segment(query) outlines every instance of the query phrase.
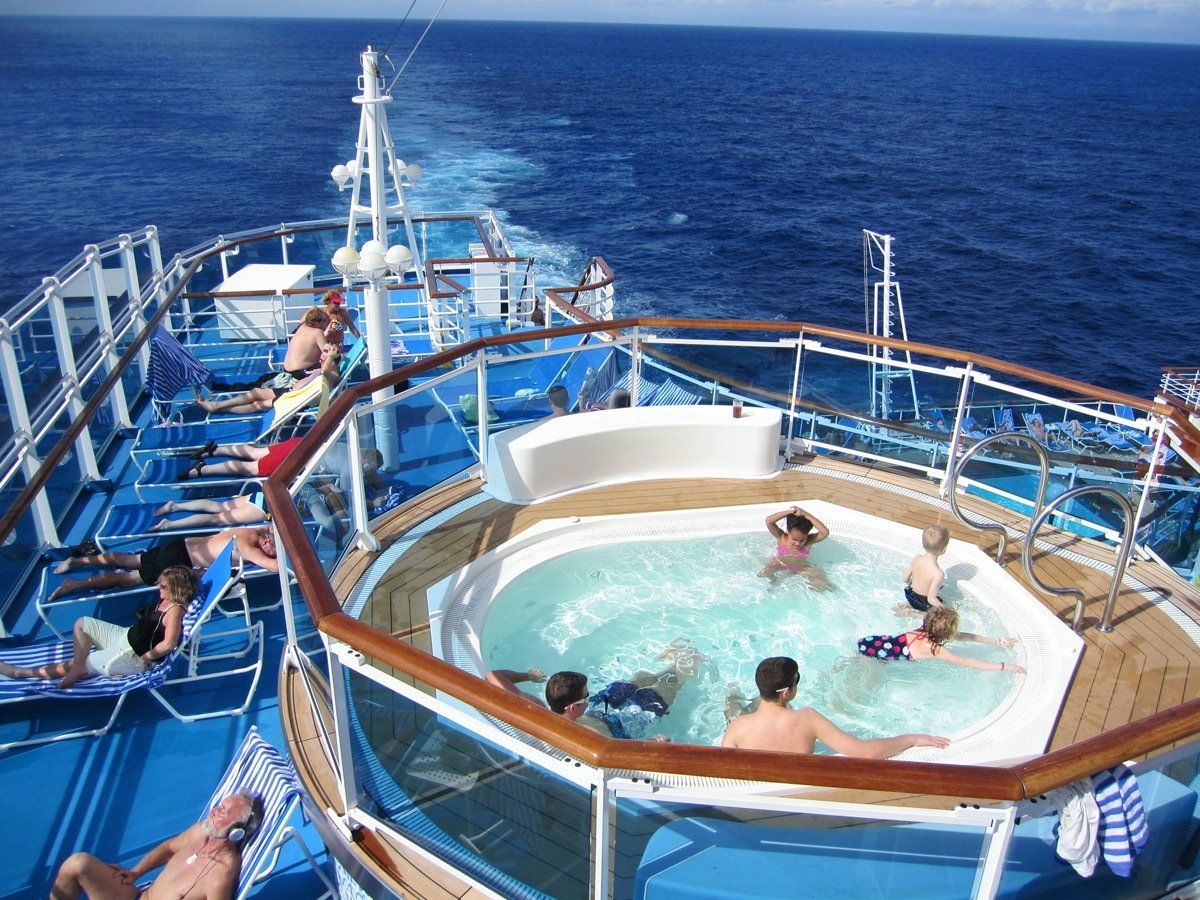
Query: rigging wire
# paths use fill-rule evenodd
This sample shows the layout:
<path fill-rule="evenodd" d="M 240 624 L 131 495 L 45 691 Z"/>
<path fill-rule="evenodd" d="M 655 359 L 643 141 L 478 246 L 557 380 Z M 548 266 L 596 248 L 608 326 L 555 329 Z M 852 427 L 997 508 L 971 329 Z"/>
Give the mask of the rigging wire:
<path fill-rule="evenodd" d="M 397 38 L 409 18 L 416 3 L 416 0 L 411 0 L 409 7 L 402 18 L 392 36 L 382 50 L 382 55 L 386 57 L 390 48 Z"/>
<path fill-rule="evenodd" d="M 393 86 L 406 68 L 435 22 L 446 4 L 447 0 L 442 0 L 437 10 L 430 20 L 425 30 L 417 41 L 404 62 L 400 67 L 392 81 L 388 85 L 386 91 L 390 94 Z"/>

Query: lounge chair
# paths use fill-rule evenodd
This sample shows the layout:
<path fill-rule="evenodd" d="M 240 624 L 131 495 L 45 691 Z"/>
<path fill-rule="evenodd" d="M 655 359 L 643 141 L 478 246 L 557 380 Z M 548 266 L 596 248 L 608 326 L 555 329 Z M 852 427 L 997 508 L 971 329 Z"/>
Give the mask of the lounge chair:
<path fill-rule="evenodd" d="M 169 527 L 154 531 L 149 530 L 158 518 L 154 513 L 162 504 L 154 501 L 138 504 L 117 504 L 109 507 L 95 537 L 97 548 L 103 551 L 134 544 L 144 544 L 146 540 L 161 537 L 178 537 L 214 533 L 230 525 L 216 525 L 182 528 Z M 261 490 L 249 493 L 251 503 L 264 510 L 265 501 Z M 227 496 L 221 500 L 234 499 Z"/>
<path fill-rule="evenodd" d="M 1128 441 L 1139 447 L 1154 443 L 1152 438 L 1144 432 L 1124 423 L 1116 423 L 1109 427 L 1111 431 L 1117 432 Z M 1114 409 L 1117 416 L 1124 420 L 1133 421 L 1138 418 L 1137 413 L 1129 405 L 1114 404 Z"/>
<path fill-rule="evenodd" d="M 235 898 L 242 900 L 259 883 L 270 876 L 278 862 L 281 851 L 288 841 L 294 842 L 326 889 L 319 895 L 305 893 L 305 897 L 321 900 L 338 896 L 336 889 L 328 876 L 319 865 L 291 820 L 301 810 L 299 781 L 291 763 L 259 735 L 256 727 L 251 726 L 203 812 L 205 814 L 224 798 L 239 790 L 244 789 L 260 797 L 263 803 L 263 815 L 257 831 L 245 840 L 242 850 L 241 869 Z"/>
<path fill-rule="evenodd" d="M 967 437 L 977 440 L 986 437 L 986 432 L 978 422 L 971 415 L 963 419 L 961 431 Z"/>
<path fill-rule="evenodd" d="M 324 379 L 315 380 L 279 396 L 271 409 L 259 415 L 241 416 L 219 414 L 207 417 L 202 421 L 168 423 L 144 429 L 139 433 L 131 452 L 134 458 L 144 466 L 147 458 L 157 458 L 170 452 L 182 453 L 201 447 L 210 439 L 219 443 L 266 442 L 280 439 L 295 432 L 307 414 L 324 401 Z M 347 382 L 349 376 L 365 356 L 366 340 L 360 336 L 344 355 L 339 365 L 339 381 L 329 392 L 329 397 L 336 395 Z"/>
<path fill-rule="evenodd" d="M 993 433 L 1003 433 L 1016 431 L 1014 416 L 1012 409 L 1003 407 L 998 407 L 993 410 Z"/>
<path fill-rule="evenodd" d="M 0 744 L 0 750 L 52 742 L 65 739 L 105 734 L 112 727 L 129 692 L 144 688 L 174 717 L 184 722 L 243 713 L 248 707 L 258 684 L 263 658 L 262 622 L 251 623 L 247 612 L 240 625 L 224 623 L 218 632 L 202 633 L 218 604 L 236 582 L 232 564 L 232 541 L 199 580 L 196 596 L 184 615 L 181 638 L 177 647 L 147 670 L 120 678 L 89 676 L 64 691 L 51 679 L 0 679 L 0 705 L 39 700 L 111 698 L 116 702 L 106 723 L 95 727 L 81 726 L 46 736 L 33 736 Z M 250 681 L 244 700 L 238 705 L 217 710 L 181 711 L 167 696 L 170 687 L 217 678 L 226 679 L 245 675 Z M 67 661 L 72 655 L 72 640 L 0 650 L 0 659 L 12 665 L 31 668 Z M 200 667 L 221 660 L 239 660 L 233 669 L 224 664 L 219 670 L 200 672 Z M 203 644 L 206 637 L 217 639 L 220 648 L 206 652 Z M 177 662 L 183 662 L 184 673 L 173 677 L 171 673 Z M 257 648 L 256 659 L 250 655 Z"/>

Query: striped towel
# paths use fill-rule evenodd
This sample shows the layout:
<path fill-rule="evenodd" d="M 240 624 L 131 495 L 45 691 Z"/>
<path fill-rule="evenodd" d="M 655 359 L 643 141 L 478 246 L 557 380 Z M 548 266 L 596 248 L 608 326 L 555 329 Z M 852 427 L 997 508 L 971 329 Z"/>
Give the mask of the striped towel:
<path fill-rule="evenodd" d="M 1111 769 L 1093 776 L 1093 787 L 1100 812 L 1099 837 L 1103 858 L 1113 872 L 1123 878 L 1132 875 L 1134 856 L 1146 847 L 1149 835 L 1142 798 L 1134 775 L 1127 766 L 1120 764 Z"/>
<path fill-rule="evenodd" d="M 209 385 L 212 380 L 212 372 L 160 324 L 151 334 L 148 382 L 154 408 L 161 421 L 166 421 L 169 416 L 171 400 L 184 388 L 191 385 Z"/>

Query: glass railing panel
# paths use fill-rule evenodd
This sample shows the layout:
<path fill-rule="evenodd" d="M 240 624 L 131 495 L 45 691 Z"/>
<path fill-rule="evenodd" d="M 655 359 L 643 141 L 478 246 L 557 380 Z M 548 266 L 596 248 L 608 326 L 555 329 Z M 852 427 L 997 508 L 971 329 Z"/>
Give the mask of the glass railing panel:
<path fill-rule="evenodd" d="M 581 346 L 579 335 L 547 341 L 532 338 L 524 342 L 496 347 L 487 364 L 487 382 L 493 431 L 537 421 L 549 415 L 552 409 L 546 392 L 552 387 L 563 387 L 567 393 L 567 409 L 574 413 L 606 404 L 612 392 L 628 386 L 629 353 L 610 343 L 592 340 Z M 536 334 L 537 329 L 529 329 L 530 335 Z"/>
<path fill-rule="evenodd" d="M 41 560 L 39 553 L 41 546 L 32 511 L 27 511 L 17 521 L 13 529 L 5 538 L 0 550 L 0 556 L 6 573 L 4 590 L 0 594 L 0 616 L 3 620 L 5 634 L 11 633 L 14 622 L 2 615 L 16 598 L 29 575 Z M 0 502 L 5 510 L 11 509 L 25 482 L 23 476 L 19 475 L 0 490 Z"/>
<path fill-rule="evenodd" d="M 309 475 L 295 491 L 294 497 L 298 512 L 327 575 L 331 575 L 346 547 L 354 528 L 350 505 L 356 501 L 350 468 L 360 458 L 357 453 L 351 455 L 347 429 L 341 429 L 334 440 L 323 449 Z"/>
<path fill-rule="evenodd" d="M 52 471 L 44 489 L 50 508 L 55 512 L 56 520 L 60 526 L 70 511 L 71 502 L 79 493 L 84 475 L 78 454 L 72 449 Z M 64 434 L 71 421 L 69 411 L 57 417 L 48 431 L 37 441 L 36 450 L 39 458 L 44 458 Z"/>
<path fill-rule="evenodd" d="M 361 414 L 361 430 L 376 447 L 388 455 L 388 451 L 376 434 L 387 425 L 393 431 L 396 462 L 385 459 L 383 469 L 387 476 L 386 487 L 388 493 L 398 493 L 404 499 L 415 496 L 458 474 L 478 461 L 478 417 L 469 403 L 465 412 L 459 401 L 465 395 L 475 396 L 479 390 L 475 372 L 473 368 L 460 370 L 433 385 L 402 395 L 378 413 Z"/>
<path fill-rule="evenodd" d="M 591 793 L 480 738 L 462 726 L 350 670 L 347 676 L 350 699 L 350 725 L 355 769 L 361 792 L 360 803 L 367 811 L 389 821 L 398 833 L 506 897 L 581 899 L 589 897 Z"/>
<path fill-rule="evenodd" d="M 919 885 L 922 896 L 972 897 L 984 837 L 982 827 L 944 820 L 936 822 L 894 822 L 876 819 L 721 807 L 720 803 L 668 802 L 648 793 L 643 799 L 624 796 L 618 799 L 612 860 L 613 896 L 634 898 L 745 895 L 748 890 L 761 897 L 807 896 L 818 897 L 846 896 L 883 897 L 892 894 L 898 885 Z"/>
<path fill-rule="evenodd" d="M 1177 476 L 1159 476 L 1151 487 L 1139 525 L 1138 542 L 1147 547 L 1174 568 L 1189 575 L 1193 580 L 1200 564 L 1200 488 L 1189 482 L 1180 481 Z M 1137 509 L 1144 483 L 1139 483 L 1130 493 L 1131 504 Z"/>
<path fill-rule="evenodd" d="M 843 354 L 823 346 L 806 348 L 802 359 L 797 428 L 797 435 L 811 441 L 816 452 L 858 459 L 887 459 L 914 469 L 944 470 L 951 450 L 953 413 L 948 417 L 932 397 L 957 397 L 962 381 L 957 373 L 927 368 L 917 373 L 895 361 L 882 362 L 859 353 Z"/>

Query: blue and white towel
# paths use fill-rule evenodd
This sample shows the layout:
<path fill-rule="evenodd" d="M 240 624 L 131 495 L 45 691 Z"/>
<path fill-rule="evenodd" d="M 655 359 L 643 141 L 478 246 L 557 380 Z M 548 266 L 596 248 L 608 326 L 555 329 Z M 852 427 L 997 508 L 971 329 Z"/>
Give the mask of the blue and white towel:
<path fill-rule="evenodd" d="M 1100 811 L 1099 838 L 1103 858 L 1113 872 L 1123 878 L 1132 875 L 1134 856 L 1145 848 L 1149 835 L 1142 798 L 1134 775 L 1127 766 L 1120 764 L 1111 769 L 1093 776 L 1092 781 L 1096 799 Z"/>
<path fill-rule="evenodd" d="M 153 406 L 160 420 L 165 422 L 169 419 L 171 401 L 181 390 L 191 385 L 209 385 L 212 381 L 212 372 L 160 324 L 151 334 L 148 380 Z"/>

